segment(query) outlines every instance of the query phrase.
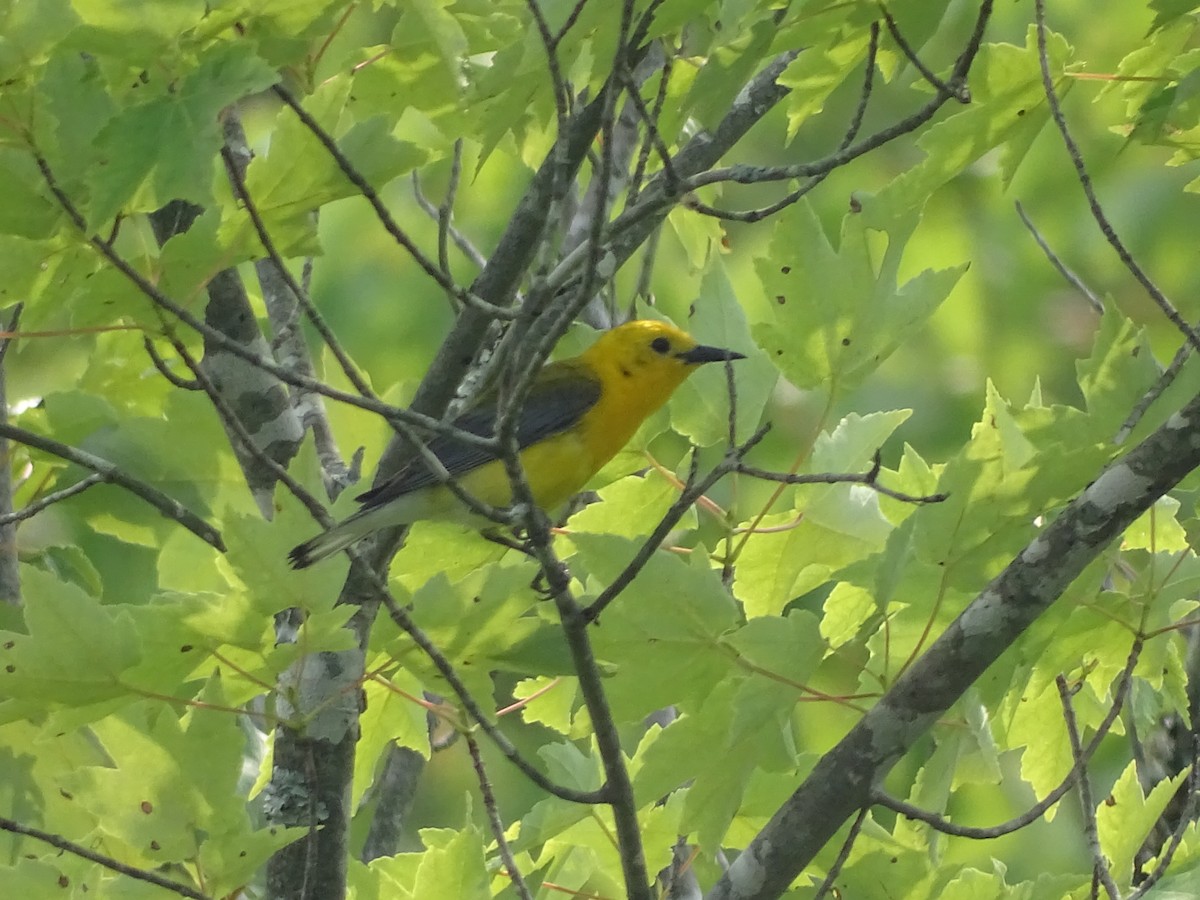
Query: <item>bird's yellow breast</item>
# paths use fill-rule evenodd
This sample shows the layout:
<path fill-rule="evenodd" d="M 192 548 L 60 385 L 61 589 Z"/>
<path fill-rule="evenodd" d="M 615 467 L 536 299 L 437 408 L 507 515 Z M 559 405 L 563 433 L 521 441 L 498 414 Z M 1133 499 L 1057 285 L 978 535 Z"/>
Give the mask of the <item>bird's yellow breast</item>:
<path fill-rule="evenodd" d="M 553 510 L 579 491 L 599 468 L 594 463 L 592 450 L 583 442 L 578 426 L 525 448 L 520 455 L 536 504 L 546 510 Z M 460 485 L 474 496 L 493 506 L 504 507 L 512 503 L 511 485 L 503 462 L 498 460 L 482 465 L 460 478 Z"/>

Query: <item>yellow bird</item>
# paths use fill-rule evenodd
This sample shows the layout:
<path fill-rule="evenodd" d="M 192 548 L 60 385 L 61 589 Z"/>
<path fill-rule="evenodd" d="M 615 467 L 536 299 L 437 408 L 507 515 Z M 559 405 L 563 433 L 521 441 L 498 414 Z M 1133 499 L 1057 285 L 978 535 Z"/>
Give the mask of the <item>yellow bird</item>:
<path fill-rule="evenodd" d="M 520 458 L 536 503 L 551 511 L 575 494 L 626 444 L 646 418 L 664 404 L 678 386 L 701 364 L 745 358 L 741 353 L 700 344 L 674 325 L 638 319 L 606 331 L 591 347 L 577 357 L 547 364 L 536 376 L 515 427 Z M 429 519 L 479 524 L 483 522 L 417 456 L 392 478 L 357 497 L 363 508 L 326 531 L 290 551 L 292 567 L 302 569 L 343 549 L 378 529 Z M 494 508 L 512 504 L 510 482 L 501 459 L 488 450 L 440 434 L 429 441 L 427 446 L 464 491 Z M 451 424 L 467 433 L 492 437 L 496 416 L 495 395 L 487 395 Z"/>

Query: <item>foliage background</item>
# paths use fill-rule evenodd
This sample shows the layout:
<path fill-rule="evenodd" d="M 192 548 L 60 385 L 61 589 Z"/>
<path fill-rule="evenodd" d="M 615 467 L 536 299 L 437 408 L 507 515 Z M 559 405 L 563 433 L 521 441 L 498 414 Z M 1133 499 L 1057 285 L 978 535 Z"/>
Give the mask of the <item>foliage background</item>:
<path fill-rule="evenodd" d="M 858 388 L 839 396 L 829 412 L 820 392 L 776 387 L 766 415 L 776 426 L 755 457 L 763 465 L 785 469 L 818 426 L 831 429 L 844 415 L 912 409 L 884 444 L 885 465 L 897 470 L 907 443 L 924 459 L 941 463 L 962 450 L 983 410 L 1023 401 L 1039 386 L 1045 404 L 1084 404 L 1076 374 L 1098 337 L 1120 347 L 1137 345 L 1114 316 L 1105 335 L 1093 310 L 1049 266 L 1012 209 L 1018 198 L 1057 253 L 1130 322 L 1143 326 L 1159 361 L 1167 361 L 1180 340 L 1096 233 L 1056 132 L 1042 127 L 1007 186 L 1002 151 L 990 151 L 932 194 L 904 257 L 900 278 L 970 263 L 944 304 Z M 163 592 L 226 594 L 237 581 L 249 588 L 216 607 L 199 603 L 196 616 L 221 616 L 220 628 L 244 638 L 275 609 L 266 598 L 281 587 L 269 577 L 254 585 L 250 574 L 266 559 L 276 560 L 310 528 L 286 499 L 272 527 L 258 522 L 231 456 L 219 427 L 196 397 L 166 396 L 145 365 L 139 332 L 81 333 L 93 321 L 80 305 L 44 308 L 23 328 L 37 333 L 14 344 L 8 368 L 9 403 L 41 402 L 21 422 L 127 463 L 160 489 L 220 512 L 231 557 L 222 562 L 127 499 L 90 492 L 21 526 L 27 592 L 42 591 L 67 624 L 89 603 L 46 578 L 84 586 L 104 605 L 135 604 Z M 1079 78 L 1066 95 L 1064 107 L 1115 228 L 1191 322 L 1199 317 L 1193 194 L 1184 188 L 1196 177 L 1187 135 L 1156 131 L 1137 118 L 1152 86 Z M 348 197 L 322 207 L 312 295 L 380 393 L 396 403 L 409 400 L 454 317 L 444 297 L 380 229 L 362 198 Z M 151 703 L 121 717 L 26 686 L 6 703 L 8 764 L 65 767 L 83 743 L 55 751 L 49 727 L 95 727 L 110 755 L 120 748 L 131 761 L 163 746 L 163 785 L 172 766 L 196 789 L 193 804 L 242 818 L 229 804 L 238 752 L 209 786 L 187 774 L 218 765 L 194 747 L 240 747 L 234 719 L 173 718 Z M 652 288 L 658 309 L 682 322 L 696 297 L 716 296 L 705 259 L 719 252 L 731 292 L 748 311 L 768 303 L 754 260 L 771 252 L 772 224 L 718 226 L 695 216 L 678 230 L 665 229 Z M 1090 860 L 1081 842 L 1064 854 L 1062 835 L 1078 832 L 1075 804 L 1067 804 L 1058 816 L 991 843 L 945 842 L 902 824 L 879 842 L 901 846 L 912 883 L 935 860 L 992 871 L 992 859 L 1004 860 L 1009 885 L 1042 877 L 1041 891 L 1061 890 L 1048 876 L 1086 872 Z M 1193 45 L 1191 5 L 1063 2 L 1053 5 L 1051 27 L 1069 39 L 1083 75 L 1115 73 L 1163 15 L 1176 30 L 1145 45 L 1145 55 L 1184 54 Z M 478 147 L 467 147 L 457 221 L 486 252 L 496 241 L 549 139 L 532 128 L 526 146 L 509 137 L 481 163 Z M 462 742 L 432 757 L 406 827 L 404 848 L 416 849 L 421 828 L 461 829 L 468 818 L 487 831 Z M 870 197 L 923 158 L 918 138 L 903 138 L 834 173 L 809 199 L 827 236 L 836 237 L 852 197 Z M 811 157 L 838 142 L 857 88 L 843 85 L 795 142 L 788 139 L 787 104 L 782 104 L 736 149 L 735 157 L 776 164 Z M 992 822 L 1021 811 L 1032 798 L 1018 737 L 996 760 L 1003 782 L 968 776 L 955 786 L 950 808 L 972 822 Z M 319 85 L 357 48 L 386 42 L 400 17 L 442 6 L 354 6 L 312 79 Z M 102 32 L 154 46 L 148 36 L 178 27 L 165 6 L 143 20 L 120 4 L 76 3 L 68 5 Z M 122 621 L 98 616 L 66 638 L 59 631 L 44 653 L 68 671 L 118 664 L 113 657 L 91 658 L 88 626 L 100 634 L 120 633 Z M 541 795 L 484 746 L 505 823 L 526 818 Z M 366 446 L 365 472 L 373 472 L 387 430 L 368 415 L 330 407 L 344 450 Z M 929 95 L 912 71 L 878 88 L 863 128 L 869 131 Z M 829 748 L 854 720 L 843 707 L 800 704 L 806 754 Z M 387 204 L 429 252 L 435 235 L 402 176 L 382 191 Z M 936 37 L 920 53 L 944 61 L 952 57 L 976 12 L 972 4 L 950 3 Z M 929 739 L 888 780 L 901 796 L 939 773 L 938 743 Z M 998 5 L 987 38 L 1024 46 L 1033 12 L 1029 2 Z M 250 145 L 265 155 L 280 107 L 265 95 L 243 109 Z M 1115 739 L 1106 744 L 1094 770 L 1099 798 L 1111 790 L 1128 762 L 1127 746 Z M 331 571 L 314 573 L 293 602 L 337 619 L 327 602 L 341 580 Z M 3 159 L 9 189 L 37 176 L 20 141 L 10 133 Z M 1129 543 L 1126 565 L 1144 573 L 1138 552 L 1185 552 L 1181 532 Z M 724 205 L 753 206 L 778 196 L 774 186 L 721 189 Z M 248 687 L 213 682 L 199 694 L 218 706 L 249 701 Z M 553 731 L 504 721 L 504 727 L 530 756 Z M 423 189 L 440 197 L 450 169 L 444 158 L 421 169 Z M 1132 381 L 1105 394 L 1106 416 L 1121 421 L 1120 400 L 1141 393 Z M 765 486 L 746 484 L 735 499 L 745 518 L 767 494 Z M 115 279 L 88 295 L 88 302 L 129 303 Z M 28 125 L 21 92 L 9 89 L 5 120 Z M 57 118 L 86 134 L 93 126 L 82 103 Z M 683 443 L 668 434 L 652 446 L 673 466 Z M 99 797 L 131 796 L 132 784 L 84 785 Z M 4 610 L 4 625 L 15 633 L 37 632 L 16 610 Z M 396 712 L 388 727 L 421 730 L 410 709 Z M 820 612 L 828 590 L 797 602 L 799 614 Z M 742 4 L 724 3 L 706 13 L 735 22 Z M 123 132 L 126 155 L 154 136 Z M 860 858 L 856 883 L 872 884 L 873 864 Z M 219 730 L 188 745 L 186 726 Z M 10 25 L 29 13 L 19 2 L 4 10 Z M 465 839 L 459 835 L 425 833 L 425 844 Z M 10 866 L 33 879 L 12 844 Z M 466 282 L 474 273 L 459 259 L 454 274 Z M 445 146 L 423 134 L 433 155 L 445 156 Z M 627 297 L 633 276 L 623 272 L 616 284 Z M 1111 677 L 1123 659 L 1106 659 L 1101 669 Z M 998 700 L 999 686 L 984 683 L 979 692 Z M 42 747 L 29 764 L 23 741 Z M 517 683 L 512 675 L 500 678 L 500 695 Z M 713 497 L 731 505 L 735 497 L 723 487 Z M 1094 632 L 1070 632 L 1105 648 Z M 6 58 L 9 72 L 19 68 L 19 52 Z M 44 797 L 31 805 L 51 820 Z M 600 570 L 606 548 L 590 548 Z M 1186 492 L 1182 526 L 1192 528 Z M 1138 120 L 1152 133 L 1128 134 Z M 32 714 L 21 702 L 50 704 Z M 22 299 L 13 281 L 4 296 Z M 366 816 L 354 825 L 362 841 Z"/>

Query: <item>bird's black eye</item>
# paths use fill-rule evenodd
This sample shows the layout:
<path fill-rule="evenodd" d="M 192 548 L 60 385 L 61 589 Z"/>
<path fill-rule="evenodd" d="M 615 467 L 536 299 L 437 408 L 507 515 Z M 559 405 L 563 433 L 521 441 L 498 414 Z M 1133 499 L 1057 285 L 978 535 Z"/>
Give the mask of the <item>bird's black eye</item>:
<path fill-rule="evenodd" d="M 651 348 L 656 352 L 660 354 L 666 354 L 670 349 L 670 341 L 665 337 L 656 337 L 651 343 Z"/>

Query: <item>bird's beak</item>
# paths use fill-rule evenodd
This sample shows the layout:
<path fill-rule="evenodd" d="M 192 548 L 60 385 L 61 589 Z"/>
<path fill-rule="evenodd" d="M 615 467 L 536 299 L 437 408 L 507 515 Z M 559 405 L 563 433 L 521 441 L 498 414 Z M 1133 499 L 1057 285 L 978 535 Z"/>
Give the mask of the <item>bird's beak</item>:
<path fill-rule="evenodd" d="M 707 345 L 698 345 L 677 355 L 678 359 L 690 364 L 697 364 L 744 359 L 745 355 L 737 352 Z"/>

